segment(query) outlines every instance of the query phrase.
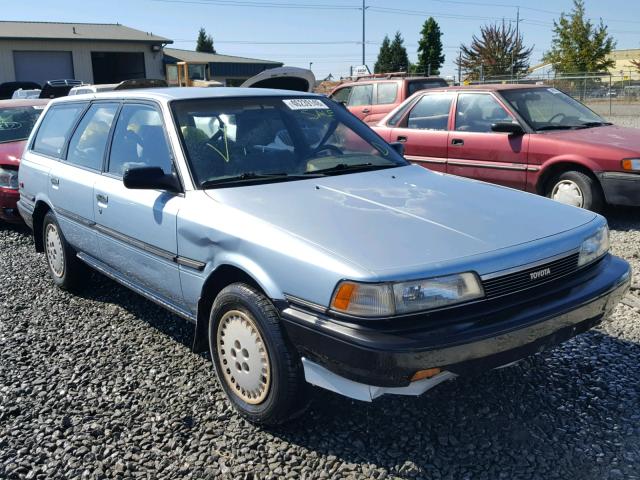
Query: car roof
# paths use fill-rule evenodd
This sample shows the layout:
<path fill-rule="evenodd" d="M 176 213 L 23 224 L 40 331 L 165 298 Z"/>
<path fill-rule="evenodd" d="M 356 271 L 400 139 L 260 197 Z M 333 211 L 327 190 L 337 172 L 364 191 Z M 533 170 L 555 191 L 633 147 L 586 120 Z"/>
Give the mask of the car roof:
<path fill-rule="evenodd" d="M 50 102 L 50 99 L 42 99 L 32 98 L 30 99 L 12 99 L 0 100 L 0 108 L 23 107 L 28 106 L 32 106 L 45 105 Z"/>
<path fill-rule="evenodd" d="M 431 81 L 435 82 L 438 81 L 447 82 L 444 78 L 436 76 L 427 77 L 423 76 L 409 77 L 373 77 L 363 76 L 358 79 L 345 81 L 336 86 L 336 88 L 341 87 L 348 85 L 354 85 L 368 83 L 395 82 L 403 82 L 426 81 Z"/>
<path fill-rule="evenodd" d="M 477 84 L 475 85 L 467 85 L 444 87 L 440 88 L 440 87 L 433 88 L 426 90 L 420 90 L 419 92 L 423 93 L 427 92 L 431 93 L 441 91 L 499 91 L 506 90 L 529 89 L 549 88 L 548 85 L 517 84 Z"/>
<path fill-rule="evenodd" d="M 291 96 L 313 96 L 322 97 L 321 95 L 303 92 L 274 89 L 227 87 L 164 87 L 162 88 L 120 90 L 107 92 L 83 94 L 55 99 L 53 103 L 63 103 L 69 101 L 87 100 L 96 99 L 140 99 L 154 100 L 165 103 L 174 100 L 217 98 L 258 97 Z"/>

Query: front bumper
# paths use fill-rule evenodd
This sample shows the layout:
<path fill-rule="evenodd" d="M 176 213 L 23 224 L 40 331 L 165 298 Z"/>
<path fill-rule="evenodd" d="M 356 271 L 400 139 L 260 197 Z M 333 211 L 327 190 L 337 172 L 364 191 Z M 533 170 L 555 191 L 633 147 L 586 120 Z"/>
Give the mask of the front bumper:
<path fill-rule="evenodd" d="M 17 207 L 17 203 L 20 197 L 18 190 L 0 187 L 0 220 L 12 223 L 21 223 L 22 219 L 19 214 Z"/>
<path fill-rule="evenodd" d="M 302 357 L 342 378 L 365 385 L 390 388 L 407 387 L 413 375 L 420 370 L 435 368 L 458 375 L 468 374 L 508 364 L 560 343 L 595 326 L 608 315 L 629 288 L 631 272 L 628 262 L 608 254 L 595 264 L 585 268 L 570 278 L 562 278 L 522 293 L 441 311 L 385 320 L 350 322 L 292 304 L 282 309 L 281 316 L 288 335 Z"/>
<path fill-rule="evenodd" d="M 640 206 L 640 173 L 604 172 L 598 175 L 604 192 L 607 203 L 615 205 L 628 206 Z"/>

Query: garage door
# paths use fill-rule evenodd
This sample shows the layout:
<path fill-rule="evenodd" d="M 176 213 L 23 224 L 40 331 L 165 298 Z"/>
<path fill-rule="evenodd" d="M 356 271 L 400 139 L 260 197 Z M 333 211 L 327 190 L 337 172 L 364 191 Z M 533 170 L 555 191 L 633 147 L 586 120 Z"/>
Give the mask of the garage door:
<path fill-rule="evenodd" d="M 32 81 L 43 85 L 47 80 L 64 79 L 74 79 L 74 73 L 71 51 L 14 51 L 14 63 L 15 67 L 16 81 Z"/>

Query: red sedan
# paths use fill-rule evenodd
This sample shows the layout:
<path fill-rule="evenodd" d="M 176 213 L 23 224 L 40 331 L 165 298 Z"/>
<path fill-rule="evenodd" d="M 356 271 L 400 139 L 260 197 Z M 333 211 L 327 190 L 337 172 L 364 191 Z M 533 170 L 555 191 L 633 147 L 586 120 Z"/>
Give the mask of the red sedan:
<path fill-rule="evenodd" d="M 382 119 L 374 129 L 389 142 L 404 142 L 406 159 L 431 169 L 490 182 L 547 196 L 561 202 L 597 211 L 606 204 L 640 206 L 640 130 L 615 126 L 607 122 L 578 101 L 556 89 L 543 86 L 511 85 L 483 85 L 433 89 L 416 93 Z"/>
<path fill-rule="evenodd" d="M 0 100 L 0 221 L 18 223 L 22 221 L 18 213 L 16 204 L 19 199 L 18 182 L 18 166 L 26 142 L 36 121 L 49 100 L 31 99 L 24 100 Z"/>

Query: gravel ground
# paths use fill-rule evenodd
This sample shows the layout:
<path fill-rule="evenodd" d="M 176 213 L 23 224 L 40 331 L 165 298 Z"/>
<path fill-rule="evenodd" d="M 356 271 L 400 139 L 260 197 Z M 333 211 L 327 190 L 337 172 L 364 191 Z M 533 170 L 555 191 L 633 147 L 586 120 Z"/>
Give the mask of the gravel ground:
<path fill-rule="evenodd" d="M 0 276 L 3 287 L 0 294 L 0 478 L 285 478 L 574 479 L 640 479 L 640 308 L 621 305 L 604 325 L 551 351 L 505 369 L 446 383 L 418 398 L 385 397 L 369 405 L 316 389 L 311 410 L 298 422 L 281 429 L 261 430 L 241 419 L 229 408 L 213 375 L 208 356 L 189 352 L 190 325 L 96 273 L 78 296 L 56 290 L 46 276 L 43 256 L 35 253 L 27 231 L 0 226 Z M 640 285 L 640 210 L 616 210 L 610 213 L 613 252 L 632 262 L 635 269 L 634 285 Z M 636 287 L 628 302 L 640 304 L 640 292 Z"/>

